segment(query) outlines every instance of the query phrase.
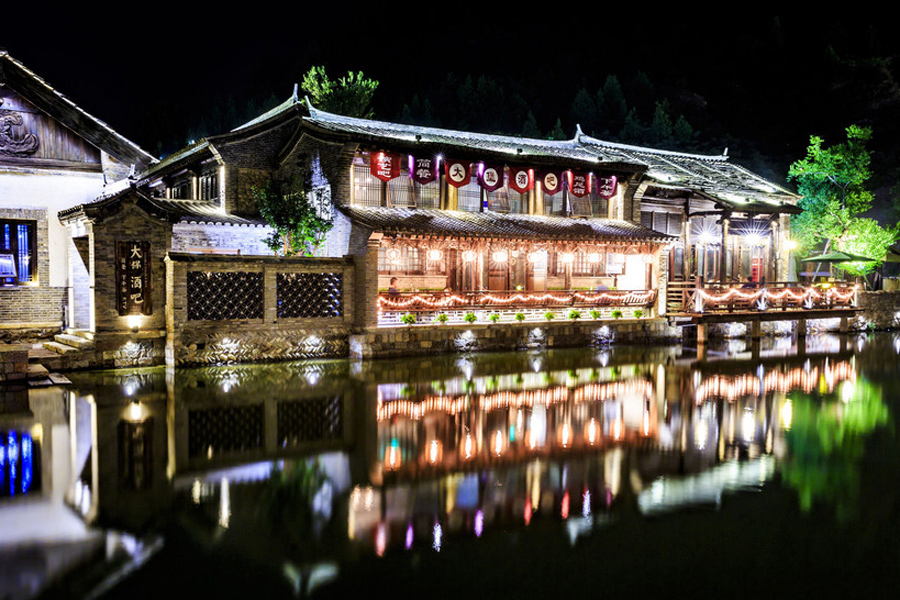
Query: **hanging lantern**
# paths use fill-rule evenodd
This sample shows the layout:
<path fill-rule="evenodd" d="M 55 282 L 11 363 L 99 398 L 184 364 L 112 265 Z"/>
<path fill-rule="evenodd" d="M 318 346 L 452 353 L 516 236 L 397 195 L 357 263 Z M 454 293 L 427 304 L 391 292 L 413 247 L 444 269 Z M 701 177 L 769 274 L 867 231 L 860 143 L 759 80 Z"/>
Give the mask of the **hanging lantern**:
<path fill-rule="evenodd" d="M 400 257 L 401 253 L 400 253 L 399 249 L 393 248 L 389 248 L 386 253 L 388 261 L 395 264 L 400 262 Z"/>
<path fill-rule="evenodd" d="M 467 250 L 462 253 L 462 257 L 465 262 L 471 262 L 475 261 L 477 256 L 475 252 L 471 250 Z"/>
<path fill-rule="evenodd" d="M 508 253 L 504 250 L 500 250 L 492 252 L 492 258 L 494 262 L 501 263 L 507 262 L 508 258 Z"/>
<path fill-rule="evenodd" d="M 574 253 L 568 252 L 563 252 L 559 254 L 559 261 L 565 264 L 570 264 L 574 262 Z"/>
<path fill-rule="evenodd" d="M 596 264 L 600 262 L 600 255 L 601 254 L 594 252 L 587 254 L 587 259 L 589 263 L 594 264 Z"/>
<path fill-rule="evenodd" d="M 440 261 L 443 257 L 443 252 L 438 249 L 430 249 L 427 253 L 427 257 L 429 261 L 434 261 L 432 262 Z"/>

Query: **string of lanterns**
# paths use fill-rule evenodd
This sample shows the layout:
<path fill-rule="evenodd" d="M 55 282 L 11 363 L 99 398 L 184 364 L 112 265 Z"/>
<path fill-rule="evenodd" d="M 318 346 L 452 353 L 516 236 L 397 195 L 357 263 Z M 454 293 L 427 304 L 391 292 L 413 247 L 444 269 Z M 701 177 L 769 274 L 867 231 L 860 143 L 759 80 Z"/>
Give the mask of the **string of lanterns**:
<path fill-rule="evenodd" d="M 703 312 L 705 303 L 724 303 L 734 301 L 739 301 L 749 303 L 756 301 L 760 309 L 765 310 L 768 300 L 781 301 L 787 300 L 799 303 L 805 303 L 807 308 L 811 308 L 814 302 L 822 300 L 844 304 L 854 304 L 857 290 L 856 286 L 844 288 L 831 287 L 823 291 L 815 287 L 801 288 L 784 288 L 776 290 L 771 290 L 766 288 L 750 291 L 739 288 L 729 288 L 723 291 L 713 291 L 697 288 L 693 293 L 693 297 L 689 300 L 688 305 L 692 304 L 697 312 Z"/>
<path fill-rule="evenodd" d="M 432 293 L 413 293 L 394 297 L 390 294 L 378 296 L 378 305 L 380 309 L 393 310 L 408 310 L 416 308 L 436 309 L 469 306 L 475 304 L 482 305 L 501 306 L 519 304 L 570 304 L 576 301 L 596 305 L 612 304 L 633 305 L 643 305 L 651 303 L 656 297 L 656 290 L 613 290 L 609 291 L 585 292 L 548 292 L 537 294 L 525 294 L 517 292 L 507 295 L 500 295 L 495 292 L 474 292 L 463 295 L 448 293 L 444 295 Z"/>

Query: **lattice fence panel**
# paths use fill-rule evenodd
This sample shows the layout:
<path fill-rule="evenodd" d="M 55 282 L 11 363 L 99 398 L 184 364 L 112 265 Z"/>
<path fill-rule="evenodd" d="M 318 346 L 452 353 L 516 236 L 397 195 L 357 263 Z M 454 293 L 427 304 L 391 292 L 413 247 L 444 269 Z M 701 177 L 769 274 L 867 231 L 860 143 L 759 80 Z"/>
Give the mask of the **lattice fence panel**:
<path fill-rule="evenodd" d="M 292 446 L 306 442 L 337 440 L 343 436 L 343 402 L 341 396 L 307 400 L 278 402 L 277 417 L 278 440 L 283 447 Z"/>
<path fill-rule="evenodd" d="M 262 448 L 264 436 L 264 410 L 262 404 L 247 406 L 234 406 L 190 411 L 188 419 L 188 444 L 189 456 L 194 457 L 207 455 L 233 454 Z"/>
<path fill-rule="evenodd" d="M 339 317 L 343 315 L 343 277 L 341 273 L 279 273 L 276 278 L 277 286 L 277 317 L 282 318 L 310 318 Z"/>
<path fill-rule="evenodd" d="M 207 320 L 252 319 L 263 318 L 264 310 L 264 295 L 263 274 L 258 272 L 212 272 L 190 271 L 187 275 L 187 304 L 189 320 Z"/>

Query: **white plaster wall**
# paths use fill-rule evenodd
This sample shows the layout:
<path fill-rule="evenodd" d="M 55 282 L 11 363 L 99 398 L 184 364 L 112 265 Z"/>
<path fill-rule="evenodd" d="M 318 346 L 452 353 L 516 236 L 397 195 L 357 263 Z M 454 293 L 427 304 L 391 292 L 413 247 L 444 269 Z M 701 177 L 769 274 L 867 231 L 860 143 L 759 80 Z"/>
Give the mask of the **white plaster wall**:
<path fill-rule="evenodd" d="M 48 213 L 48 230 L 50 267 L 49 280 L 41 279 L 41 285 L 60 286 L 67 286 L 67 263 L 69 238 L 67 229 L 61 225 L 56 215 L 59 211 L 94 200 L 103 191 L 103 176 L 98 173 L 76 173 L 60 171 L 39 172 L 32 170 L 20 172 L 16 171 L 0 170 L 0 207 L 9 208 L 46 208 Z"/>

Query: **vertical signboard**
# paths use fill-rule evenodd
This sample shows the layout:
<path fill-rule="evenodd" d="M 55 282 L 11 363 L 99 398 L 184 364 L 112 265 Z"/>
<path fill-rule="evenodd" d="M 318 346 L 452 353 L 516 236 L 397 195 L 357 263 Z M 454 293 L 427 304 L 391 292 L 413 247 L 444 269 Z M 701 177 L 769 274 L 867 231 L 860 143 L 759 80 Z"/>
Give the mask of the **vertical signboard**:
<path fill-rule="evenodd" d="M 116 276 L 118 313 L 122 316 L 139 314 L 146 315 L 152 315 L 150 259 L 150 243 L 143 241 L 116 241 Z"/>

